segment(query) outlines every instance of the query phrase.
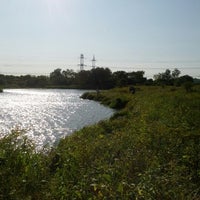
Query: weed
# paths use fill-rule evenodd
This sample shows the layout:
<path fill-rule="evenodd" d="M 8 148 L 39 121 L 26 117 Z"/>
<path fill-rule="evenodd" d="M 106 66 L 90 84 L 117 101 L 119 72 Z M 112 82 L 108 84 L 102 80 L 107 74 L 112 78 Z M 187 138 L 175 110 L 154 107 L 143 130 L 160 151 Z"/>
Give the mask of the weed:
<path fill-rule="evenodd" d="M 112 107 L 121 108 L 111 119 L 83 129 L 65 138 L 60 140 L 59 144 L 46 154 L 35 152 L 33 147 L 29 141 L 24 137 L 19 141 L 19 132 L 16 132 L 0 140 L 0 199 L 126 199 L 200 199 L 200 161 L 200 134 L 200 128 L 199 124 L 200 114 L 200 95 L 198 86 L 194 89 L 198 92 L 187 93 L 180 87 L 172 90 L 167 86 L 163 89 L 159 87 L 147 87 L 141 87 L 141 91 L 131 95 L 128 88 L 123 88 L 105 91 L 101 91 L 100 94 L 92 93 L 83 94 L 85 98 L 101 101 L 104 104 Z"/>

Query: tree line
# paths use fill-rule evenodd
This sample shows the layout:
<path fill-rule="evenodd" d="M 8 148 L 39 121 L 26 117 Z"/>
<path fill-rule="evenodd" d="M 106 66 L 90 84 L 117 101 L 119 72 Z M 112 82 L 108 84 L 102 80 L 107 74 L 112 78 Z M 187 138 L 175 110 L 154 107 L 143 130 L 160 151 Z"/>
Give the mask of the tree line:
<path fill-rule="evenodd" d="M 113 72 L 108 68 L 103 68 L 99 67 L 89 70 L 84 70 L 77 72 L 71 69 L 61 70 L 63 69 L 58 68 L 51 72 L 49 76 L 38 76 L 26 75 L 20 76 L 6 75 L 0 74 L 0 86 L 4 88 L 63 88 L 86 89 L 110 89 L 116 87 L 122 87 L 130 85 L 172 85 L 179 86 L 187 82 L 192 82 L 195 80 L 189 75 L 180 76 L 181 72 L 177 69 L 172 70 L 171 72 L 168 68 L 165 72 L 154 75 L 154 79 L 148 79 L 144 77 L 145 71 L 134 71 L 130 72 L 120 71 Z"/>

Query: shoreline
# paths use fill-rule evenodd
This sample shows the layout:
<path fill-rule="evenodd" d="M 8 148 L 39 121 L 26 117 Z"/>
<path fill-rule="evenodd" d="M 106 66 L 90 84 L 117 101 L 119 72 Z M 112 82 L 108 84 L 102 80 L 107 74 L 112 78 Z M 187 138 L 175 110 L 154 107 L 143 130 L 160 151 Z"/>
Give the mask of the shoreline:
<path fill-rule="evenodd" d="M 26 199 L 29 197 L 37 199 L 69 199 L 72 197 L 75 199 L 101 199 L 104 197 L 108 199 L 182 199 L 182 197 L 189 199 L 196 199 L 200 196 L 199 191 L 199 182 L 200 178 L 198 168 L 200 147 L 199 142 L 200 137 L 199 132 L 200 129 L 199 122 L 200 113 L 198 109 L 200 102 L 200 86 L 196 87 L 192 92 L 186 92 L 184 88 L 166 87 L 147 87 L 143 86 L 133 94 L 131 95 L 128 88 L 117 88 L 107 91 L 101 91 L 98 99 L 96 93 L 85 95 L 96 100 L 100 100 L 104 105 L 113 106 L 118 100 L 115 99 L 127 100 L 126 105 L 115 113 L 109 120 L 105 120 L 93 125 L 85 127 L 71 135 L 61 139 L 57 146 L 49 151 L 44 153 L 32 154 L 29 145 L 23 145 L 22 148 L 16 148 L 13 137 L 4 141 L 0 141 L 0 148 L 4 153 L 0 160 L 3 163 L 2 168 L 2 180 L 6 180 L 0 186 L 4 193 L 0 196 L 15 199 Z M 12 194 L 6 192 L 10 188 L 14 191 Z M 12 173 L 8 169 L 12 169 Z"/>

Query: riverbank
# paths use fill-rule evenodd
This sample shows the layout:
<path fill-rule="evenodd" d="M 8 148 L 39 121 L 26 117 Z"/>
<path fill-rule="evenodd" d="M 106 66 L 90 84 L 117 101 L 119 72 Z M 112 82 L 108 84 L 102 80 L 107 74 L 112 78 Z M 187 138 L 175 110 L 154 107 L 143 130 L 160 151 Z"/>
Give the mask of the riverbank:
<path fill-rule="evenodd" d="M 200 113 L 200 87 L 194 88 L 194 92 L 186 92 L 183 88 L 167 87 L 163 88 L 159 87 L 140 87 L 135 94 L 131 94 L 127 88 L 116 89 L 100 92 L 100 94 L 92 93 L 87 94 L 89 99 L 98 100 L 111 107 L 119 108 L 116 104 L 121 105 L 121 108 L 111 119 L 83 129 L 60 141 L 57 147 L 46 153 L 32 154 L 33 148 L 27 143 L 20 148 L 16 148 L 15 138 L 17 133 L 1 140 L 0 145 L 1 152 L 0 157 L 1 166 L 0 198 L 5 199 L 85 199 L 198 199 L 200 196 L 200 162 L 200 147 L 199 143 L 200 139 L 200 127 L 199 123 Z M 125 102 L 121 104 L 118 102 Z"/>

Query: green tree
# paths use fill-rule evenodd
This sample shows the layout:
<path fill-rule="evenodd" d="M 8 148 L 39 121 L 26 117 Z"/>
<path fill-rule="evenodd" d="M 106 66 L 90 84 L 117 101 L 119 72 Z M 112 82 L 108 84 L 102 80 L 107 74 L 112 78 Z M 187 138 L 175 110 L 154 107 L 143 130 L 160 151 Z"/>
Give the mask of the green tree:
<path fill-rule="evenodd" d="M 70 85 L 74 84 L 75 79 L 76 75 L 76 74 L 73 70 L 69 69 L 67 69 L 65 70 L 62 71 L 63 78 L 64 76 L 65 83 L 66 85 Z"/>
<path fill-rule="evenodd" d="M 123 87 L 123 86 L 127 86 L 128 84 L 128 74 L 124 71 L 117 71 L 113 73 L 113 78 L 116 86 Z"/>
<path fill-rule="evenodd" d="M 172 74 L 171 76 L 171 71 L 169 69 L 165 69 L 167 70 L 163 73 L 161 73 L 154 75 L 155 82 L 160 85 L 172 85 L 173 83 Z"/>
<path fill-rule="evenodd" d="M 179 71 L 176 67 L 172 72 L 172 77 L 173 79 L 177 79 L 181 73 L 180 70 Z"/>
<path fill-rule="evenodd" d="M 55 69 L 51 74 L 50 72 L 50 80 L 52 84 L 57 85 L 63 85 L 65 82 L 64 75 L 63 77 L 62 70 L 59 68 Z"/>
<path fill-rule="evenodd" d="M 5 85 L 6 81 L 5 80 L 5 76 L 2 74 L 0 74 L 0 86 L 3 85 Z"/>
<path fill-rule="evenodd" d="M 128 83 L 131 84 L 141 84 L 145 82 L 146 81 L 146 77 L 145 79 L 144 76 L 145 72 L 143 71 L 138 71 L 134 72 L 135 71 L 128 73 Z"/>
<path fill-rule="evenodd" d="M 79 86 L 77 87 L 84 88 L 88 88 L 90 86 L 89 82 L 91 74 L 91 71 L 83 70 L 81 70 L 81 71 L 77 73 L 75 80 L 75 83 Z"/>
<path fill-rule="evenodd" d="M 113 87 L 112 72 L 111 73 L 110 69 L 106 68 L 102 68 L 98 67 L 99 68 L 92 69 L 91 72 L 91 82 L 94 87 L 94 89 L 108 89 L 112 87 Z"/>
<path fill-rule="evenodd" d="M 193 82 L 193 77 L 192 77 L 188 75 L 184 75 L 184 76 L 179 77 L 179 81 L 182 83 L 187 82 Z"/>
<path fill-rule="evenodd" d="M 48 85 L 49 85 L 49 77 L 47 76 L 40 75 L 42 76 L 38 76 L 37 79 L 37 86 L 40 87 L 44 87 Z"/>

